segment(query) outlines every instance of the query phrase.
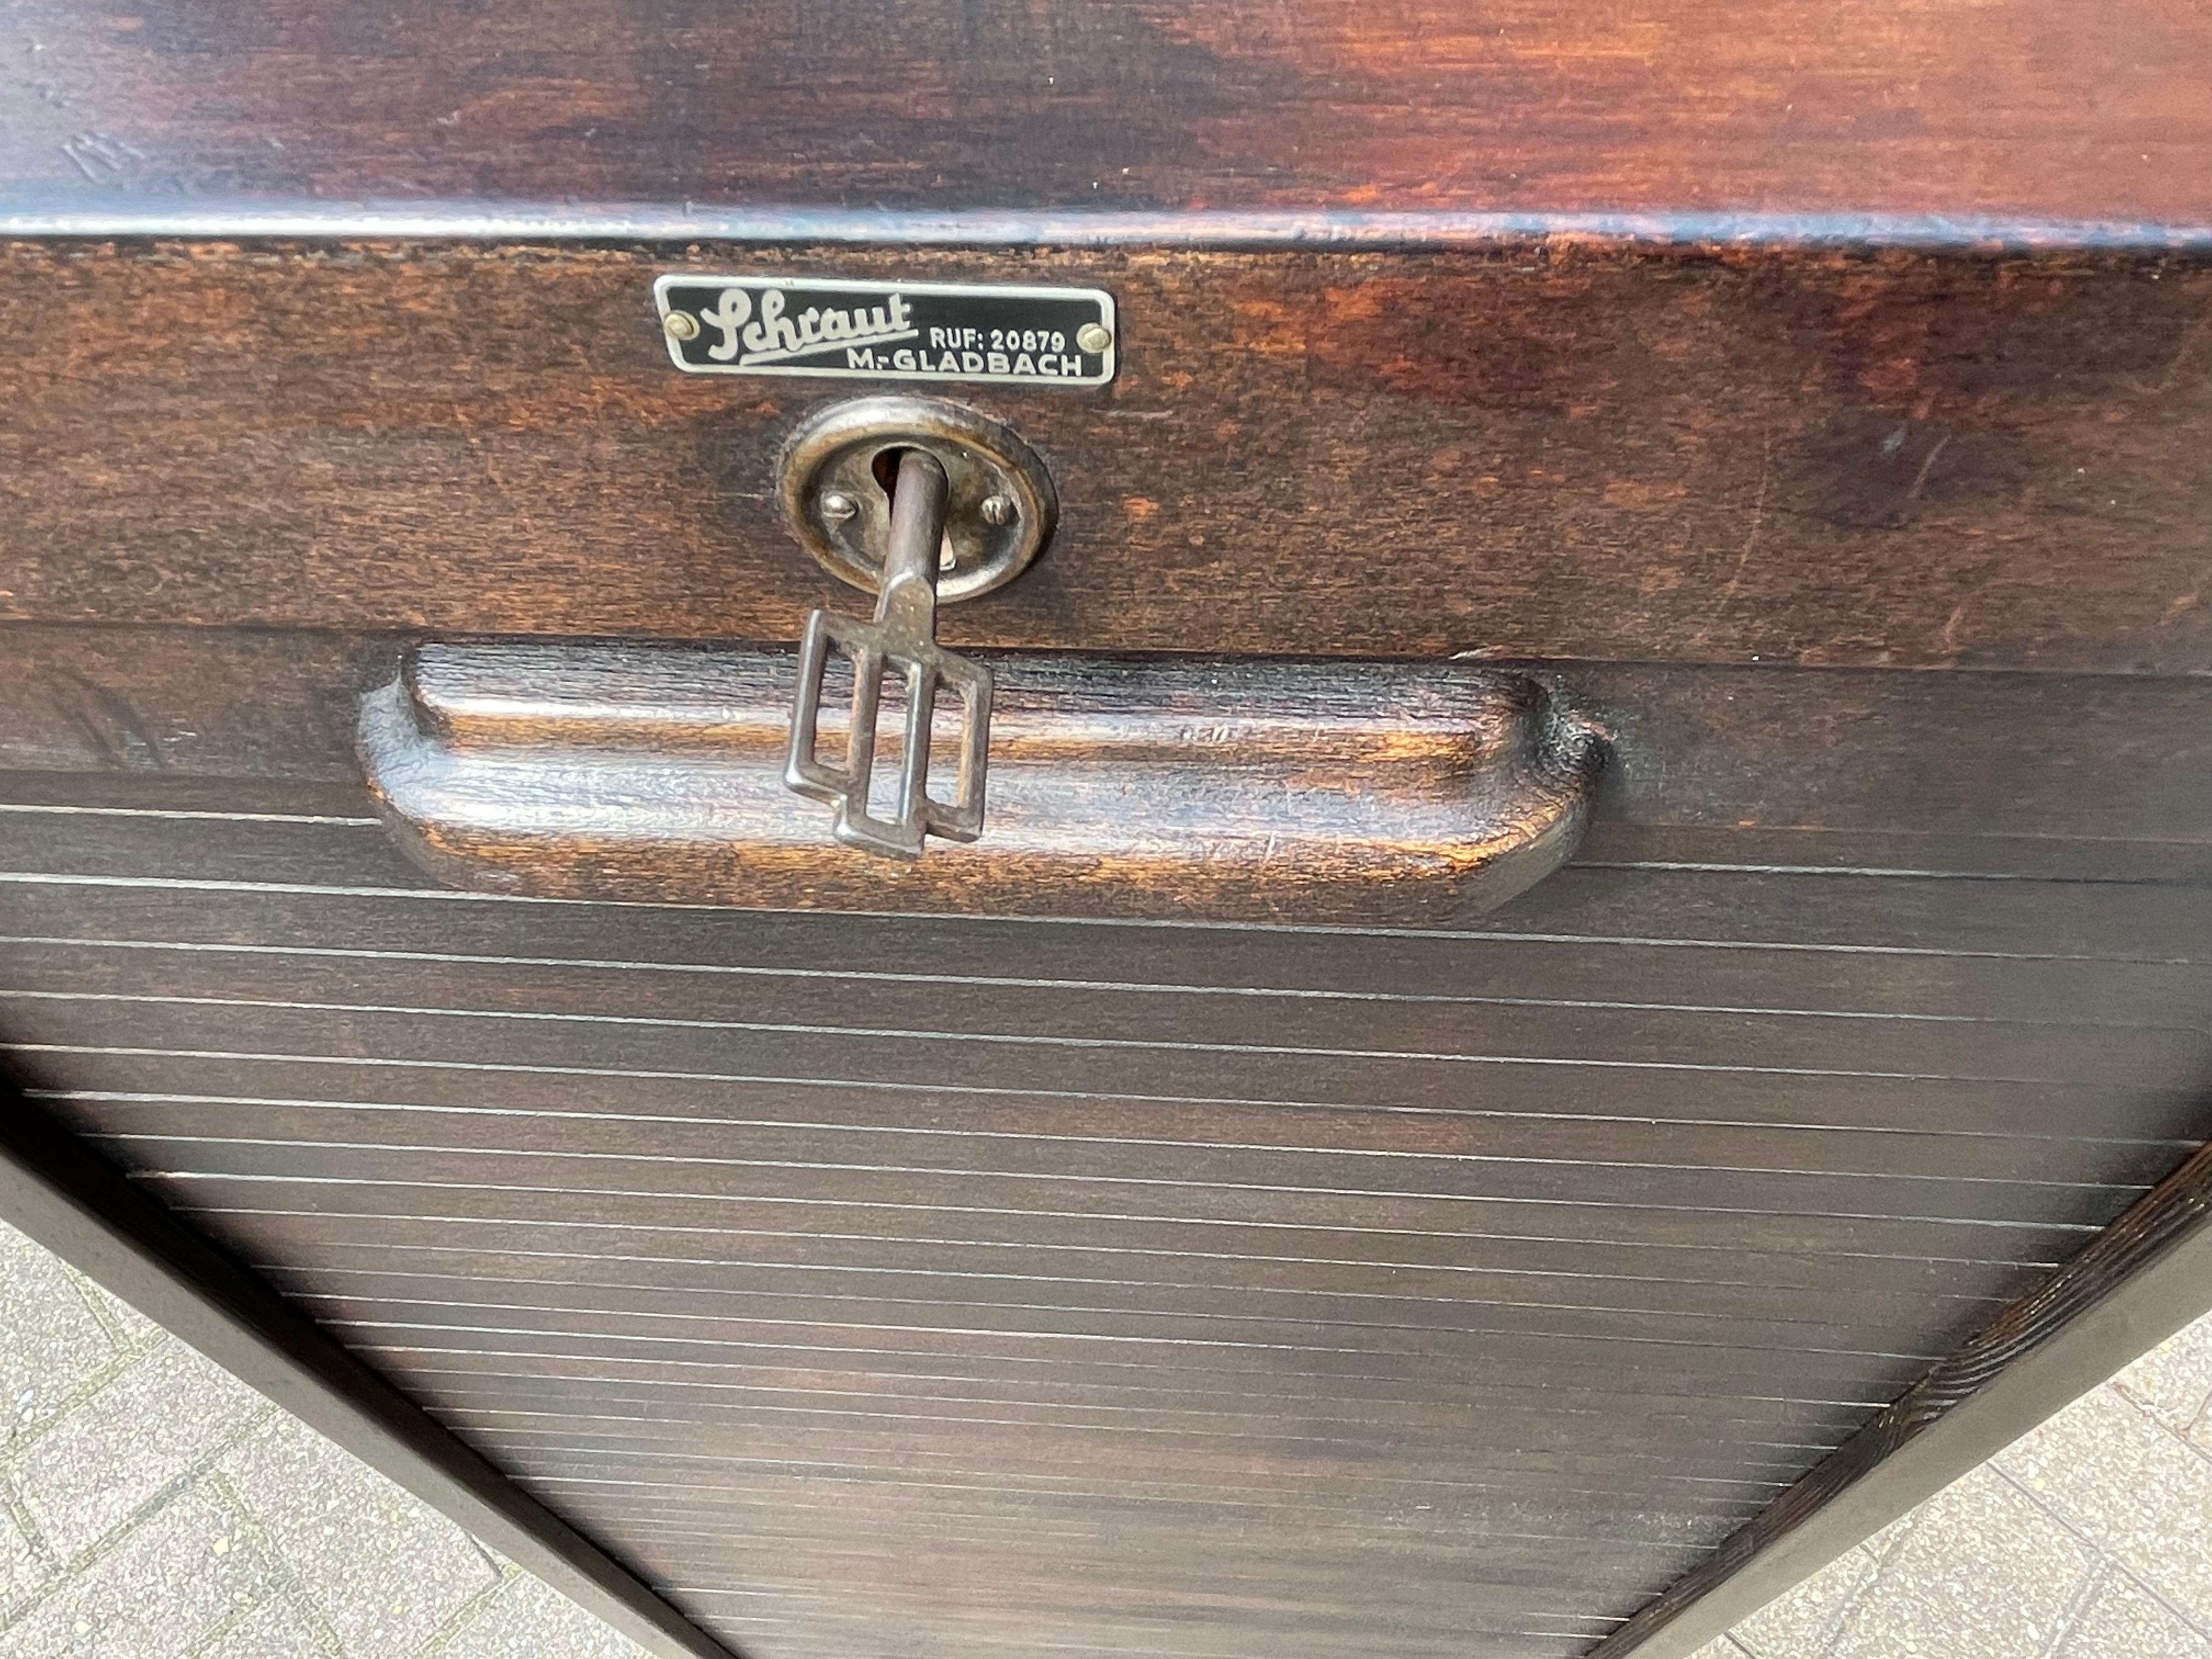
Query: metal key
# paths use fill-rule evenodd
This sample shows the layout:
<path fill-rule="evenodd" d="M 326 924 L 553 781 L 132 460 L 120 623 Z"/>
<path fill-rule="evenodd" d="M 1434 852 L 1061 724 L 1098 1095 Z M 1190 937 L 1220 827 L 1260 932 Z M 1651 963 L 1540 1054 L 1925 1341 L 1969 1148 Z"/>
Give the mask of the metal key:
<path fill-rule="evenodd" d="M 921 856 L 927 834 L 969 842 L 981 834 L 993 681 L 986 668 L 939 647 L 934 639 L 938 567 L 947 511 L 948 487 L 945 469 L 927 451 L 908 447 L 899 457 L 883 578 L 873 621 L 860 621 L 817 608 L 806 619 L 784 779 L 794 792 L 835 805 L 832 834 L 842 843 L 904 860 Z M 907 690 L 906 728 L 895 817 L 876 817 L 868 805 L 884 675 L 887 670 L 903 675 Z M 852 714 L 842 766 L 829 764 L 817 756 L 820 708 L 832 644 L 851 659 L 854 672 Z M 950 804 L 928 793 L 933 718 L 940 686 L 956 691 L 962 703 L 957 793 Z"/>

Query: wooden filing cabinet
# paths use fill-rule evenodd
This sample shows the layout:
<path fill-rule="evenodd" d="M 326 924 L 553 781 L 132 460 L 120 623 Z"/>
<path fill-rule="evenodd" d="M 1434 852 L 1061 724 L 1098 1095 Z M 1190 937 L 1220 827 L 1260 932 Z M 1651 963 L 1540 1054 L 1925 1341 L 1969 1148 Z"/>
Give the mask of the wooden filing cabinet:
<path fill-rule="evenodd" d="M 56 1242 L 194 1261 L 146 1295 L 306 1354 L 364 1447 L 473 1525 L 495 1511 L 538 1568 L 664 1652 L 814 1659 L 1006 1654 L 1666 1656 L 1887 1518 L 1987 1441 L 2196 1310 L 2212 988 L 2212 607 L 2206 606 L 2212 27 L 2147 7 L 1745 9 L 1675 0 L 1641 15 L 1402 5 L 696 8 L 156 8 L 125 17 L 36 0 L 19 115 L 0 135 L 0 1017 L 27 1137 L 58 1128 L 162 1207 L 84 1200 Z M 1018 576 L 936 611 L 939 645 L 996 676 L 983 831 L 902 861 L 845 845 L 781 777 L 797 643 L 813 610 L 867 611 L 791 534 L 793 436 L 856 398 L 935 398 L 1015 434 L 1048 479 L 1050 533 Z M 1111 341 L 1062 383 L 992 372 L 686 373 L 687 293 L 858 292 L 1108 295 Z M 0 1189 L 26 1218 L 71 1182 L 45 1140 Z"/>

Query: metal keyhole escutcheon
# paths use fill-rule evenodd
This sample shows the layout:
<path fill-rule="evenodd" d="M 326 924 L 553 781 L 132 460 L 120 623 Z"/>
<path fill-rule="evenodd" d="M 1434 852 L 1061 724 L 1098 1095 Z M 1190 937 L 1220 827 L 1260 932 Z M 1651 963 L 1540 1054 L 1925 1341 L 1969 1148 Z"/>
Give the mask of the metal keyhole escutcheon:
<path fill-rule="evenodd" d="M 988 591 L 1016 576 L 1042 546 L 1057 509 L 1049 478 L 1030 448 L 1007 429 L 961 406 L 921 398 L 879 397 L 833 409 L 802 429 L 785 451 L 781 493 L 787 515 L 804 545 L 839 577 L 878 592 L 874 618 L 866 622 L 816 609 L 803 633 L 784 779 L 794 792 L 833 805 L 832 835 L 842 843 L 903 860 L 920 857 L 929 835 L 965 842 L 982 831 L 993 679 L 981 665 L 939 647 L 934 639 L 937 604 Z M 886 814 L 870 806 L 886 675 L 896 675 L 905 686 L 905 726 L 893 808 Z M 853 701 L 842 765 L 823 758 L 820 726 L 825 682 L 834 649 L 852 661 Z M 959 701 L 956 786 L 948 799 L 931 793 L 932 738 L 938 703 L 947 694 Z"/>

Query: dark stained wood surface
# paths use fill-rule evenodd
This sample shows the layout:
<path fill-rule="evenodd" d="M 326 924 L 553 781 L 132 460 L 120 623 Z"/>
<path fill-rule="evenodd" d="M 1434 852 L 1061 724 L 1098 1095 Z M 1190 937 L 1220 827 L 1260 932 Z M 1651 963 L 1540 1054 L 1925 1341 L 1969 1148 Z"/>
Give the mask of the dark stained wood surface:
<path fill-rule="evenodd" d="M 2125 0 L 2091 9 L 2058 0 L 1978 8 L 1879 0 L 1841 9 L 1817 1 L 1684 0 L 1624 10 L 1507 0 L 1472 11 L 1449 0 L 1308 0 L 1256 10 L 1231 0 L 1126 0 L 1044 9 L 999 0 L 954 8 L 893 0 L 831 5 L 687 4 L 641 10 L 580 0 L 540 0 L 471 12 L 422 0 L 337 9 L 294 0 L 116 10 L 33 0 L 13 8 L 0 189 L 21 197 L 177 204 L 200 197 L 768 202 L 879 208 L 1394 206 L 1402 208 L 1711 210 L 2211 222 L 2212 113 L 2203 97 L 2212 26 L 2196 8 Z"/>
<path fill-rule="evenodd" d="M 678 375 L 667 362 L 647 294 L 656 271 L 686 267 L 1099 283 L 1118 298 L 1126 367 L 1101 392 L 972 389 L 1044 453 L 1063 501 L 1055 543 L 1018 583 L 943 613 L 951 644 L 1091 652 L 1153 651 L 2180 672 L 2212 669 L 2207 429 L 2212 387 L 2191 357 L 2212 307 L 2212 268 L 2187 260 L 2078 254 L 1982 258 L 1626 247 L 1530 240 L 1478 252 L 1340 254 L 698 248 L 694 252 L 18 242 L 0 260 L 0 376 L 13 400 L 0 436 L 0 616 L 26 620 L 792 641 L 810 607 L 851 597 L 796 550 L 776 517 L 772 456 L 784 433 L 837 388 Z"/>
<path fill-rule="evenodd" d="M 0 1067 L 0 1216 L 256 1390 L 425 1501 L 659 1659 L 733 1659 L 732 1653 L 649 1591 L 635 1576 L 581 1536 L 348 1349 L 264 1276 L 252 1271 L 21 1093 L 12 1073 Z"/>
<path fill-rule="evenodd" d="M 894 1629 L 921 1656 L 1073 1646 L 1226 1659 L 1340 1651 L 1564 1659 L 1603 1639 L 1914 1387 L 2203 1143 L 2212 1036 L 2201 685 L 2164 678 L 1575 665 L 1620 710 L 1620 763 L 1584 859 L 1480 923 L 1430 931 L 1220 927 L 928 915 L 870 917 L 532 902 L 437 887 L 399 858 L 347 766 L 354 693 L 386 670 L 392 642 L 270 633 L 17 629 L 0 756 L 0 1032 L 42 1102 L 250 1260 L 531 1489 L 630 1557 L 712 1629 L 769 1659 L 836 1659 Z"/>
<path fill-rule="evenodd" d="M 1004 658 L 991 664 L 987 817 L 973 844 L 934 840 L 912 861 L 843 847 L 827 838 L 828 812 L 786 785 L 786 757 L 799 672 L 793 653 L 637 646 L 426 645 L 407 653 L 394 680 L 362 699 L 358 748 L 365 780 L 400 847 L 428 872 L 455 885 L 525 896 L 790 908 L 1116 915 L 1185 921 L 1419 925 L 1468 917 L 1499 905 L 1559 868 L 1579 842 L 1598 792 L 1607 741 L 1602 725 L 1531 678 L 1468 665 Z M 822 757 L 850 769 L 852 667 L 844 665 L 814 724 Z M 930 793 L 941 799 L 967 767 L 939 737 Z M 883 715 L 896 751 L 874 754 L 879 777 L 896 779 L 904 757 L 903 714 Z"/>
<path fill-rule="evenodd" d="M 2203 683 L 2195 678 L 1984 673 L 1956 675 L 1580 662 L 1559 670 L 1559 678 L 1615 732 L 1586 866 L 1630 858 L 1658 863 L 2098 878 L 2187 874 L 2212 844 L 2204 805 L 2212 771 L 2212 726 L 2203 718 Z M 355 745 L 360 697 L 393 673 L 403 641 L 290 631 L 1 625 L 0 799 L 41 799 L 38 774 L 71 775 L 73 799 L 131 798 L 132 775 L 161 774 L 185 806 L 229 805 L 228 778 L 284 781 L 295 806 L 362 814 Z"/>
<path fill-rule="evenodd" d="M 1382 4 L 729 8 L 246 6 L 104 13 L 27 0 L 0 107 L 0 225 L 99 232 L 0 248 L 0 1036 L 46 1104 L 228 1242 L 485 1452 L 761 1659 L 1079 1650 L 1194 1659 L 1328 1653 L 1557 1659 L 1650 1625 L 1943 1401 L 2064 1290 L 2053 1278 L 2212 1134 L 2212 786 L 2204 336 L 2212 309 L 2212 21 L 2166 7 L 1674 4 L 1640 15 Z M 1617 761 L 1582 860 L 1490 919 L 1431 930 L 1212 927 L 927 915 L 854 918 L 532 902 L 434 887 L 392 850 L 355 780 L 356 699 L 424 634 L 782 643 L 835 588 L 782 535 L 768 458 L 833 388 L 686 380 L 666 365 L 647 289 L 672 268 L 1066 283 L 1115 294 L 1125 370 L 1101 392 L 975 395 L 1047 454 L 1064 503 L 1057 541 L 1022 583 L 945 617 L 950 643 L 1024 650 L 1515 660 L 1574 686 L 1618 732 Z"/>
<path fill-rule="evenodd" d="M 2105 1303 L 2118 1301 L 2147 1269 L 2171 1255 L 2185 1275 L 2189 1265 L 2179 1252 L 2201 1239 L 2212 1212 L 2212 1146 L 2200 1149 L 2041 1286 L 2012 1304 L 1968 1342 L 1946 1358 L 1700 1564 L 1592 1650 L 1589 1659 L 1623 1659 L 1655 1650 L 1652 1643 L 1685 1653 L 1699 1638 L 1674 1633 L 1671 1644 L 1662 1634 L 1704 1597 L 1850 1494 L 1946 1417 L 2067 1332 L 2065 1328 Z M 2129 1317 L 2116 1315 L 2110 1329 L 2125 1330 Z"/>

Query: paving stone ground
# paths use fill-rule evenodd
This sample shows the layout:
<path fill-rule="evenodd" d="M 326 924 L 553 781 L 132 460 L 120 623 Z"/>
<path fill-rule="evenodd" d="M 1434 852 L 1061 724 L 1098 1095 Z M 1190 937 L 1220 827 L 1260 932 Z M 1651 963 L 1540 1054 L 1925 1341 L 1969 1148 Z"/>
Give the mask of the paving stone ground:
<path fill-rule="evenodd" d="M 3 1224 L 0 1228 L 0 1659 L 644 1659 L 640 1650 Z M 1705 1650 L 1698 1659 L 2212 1659 L 2212 1319 L 2185 1331 Z"/>
<path fill-rule="evenodd" d="M 644 1659 L 641 1651 L 4 1225 L 0 1225 L 0 1659 Z"/>
<path fill-rule="evenodd" d="M 1870 1540 L 1754 1615 L 1698 1659 L 2212 1659 L 2212 1318 L 2185 1330 Z"/>

